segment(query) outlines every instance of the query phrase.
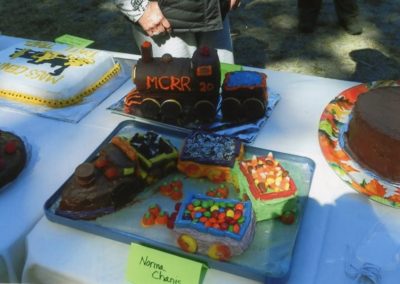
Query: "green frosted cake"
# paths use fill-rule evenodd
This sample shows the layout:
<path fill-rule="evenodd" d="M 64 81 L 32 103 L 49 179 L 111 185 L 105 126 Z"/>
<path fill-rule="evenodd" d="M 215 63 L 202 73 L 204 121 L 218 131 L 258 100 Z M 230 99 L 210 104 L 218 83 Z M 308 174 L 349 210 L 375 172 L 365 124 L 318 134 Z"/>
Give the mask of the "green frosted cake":
<path fill-rule="evenodd" d="M 160 179 L 175 170 L 177 165 L 178 153 L 177 149 L 166 139 L 165 139 L 160 135 L 152 131 L 148 131 L 145 133 L 136 133 L 130 140 L 130 144 L 136 151 L 139 159 L 142 172 L 142 176 L 148 184 L 150 184 Z"/>
<path fill-rule="evenodd" d="M 237 161 L 233 170 L 234 184 L 238 190 L 242 199 L 248 199 L 252 202 L 253 208 L 256 214 L 257 221 L 266 220 L 278 217 L 285 223 L 292 223 L 294 220 L 294 216 L 297 206 L 297 187 L 287 171 L 280 165 L 278 161 L 274 159 L 271 152 L 266 156 L 257 157 L 253 156 L 251 159 L 238 162 Z"/>

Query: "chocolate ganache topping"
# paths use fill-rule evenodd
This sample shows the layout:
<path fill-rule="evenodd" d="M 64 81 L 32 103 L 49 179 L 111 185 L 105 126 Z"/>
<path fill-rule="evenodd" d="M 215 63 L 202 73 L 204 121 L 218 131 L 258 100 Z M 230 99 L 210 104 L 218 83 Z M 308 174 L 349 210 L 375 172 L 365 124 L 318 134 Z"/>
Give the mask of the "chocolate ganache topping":
<path fill-rule="evenodd" d="M 389 136 L 395 139 L 400 139 L 400 87 L 382 87 L 370 91 L 366 94 L 360 95 L 357 102 L 357 106 L 356 110 L 361 117 L 372 127 Z"/>
<path fill-rule="evenodd" d="M 379 87 L 360 95 L 353 109 L 352 114 L 347 133 L 347 139 L 349 147 L 359 163 L 365 167 L 375 172 L 383 178 L 396 182 L 400 182 L 400 112 L 400 87 Z"/>

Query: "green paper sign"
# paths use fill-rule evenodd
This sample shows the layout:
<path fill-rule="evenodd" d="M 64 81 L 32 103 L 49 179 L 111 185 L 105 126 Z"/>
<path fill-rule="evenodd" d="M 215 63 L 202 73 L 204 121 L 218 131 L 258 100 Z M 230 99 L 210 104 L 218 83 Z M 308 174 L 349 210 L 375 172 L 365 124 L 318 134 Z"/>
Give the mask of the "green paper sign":
<path fill-rule="evenodd" d="M 88 46 L 93 43 L 94 43 L 94 41 L 87 39 L 71 35 L 67 34 L 65 34 L 61 36 L 56 38 L 54 42 L 59 43 L 71 45 L 77 47 L 81 47 L 83 48 Z"/>
<path fill-rule="evenodd" d="M 204 276 L 207 268 L 203 263 L 198 262 L 174 255 L 134 243 L 131 243 L 128 259 L 128 264 L 126 272 L 126 279 L 130 282 L 136 284 L 146 283 L 147 284 L 160 284 L 164 283 L 177 284 L 199 284 Z"/>

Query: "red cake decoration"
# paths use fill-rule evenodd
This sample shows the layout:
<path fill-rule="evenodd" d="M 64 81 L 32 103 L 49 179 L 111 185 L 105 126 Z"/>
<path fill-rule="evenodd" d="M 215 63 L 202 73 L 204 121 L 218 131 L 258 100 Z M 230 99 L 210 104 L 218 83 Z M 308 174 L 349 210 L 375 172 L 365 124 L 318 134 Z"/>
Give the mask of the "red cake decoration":
<path fill-rule="evenodd" d="M 287 171 L 281 166 L 277 160 L 273 159 L 272 153 L 271 155 L 259 157 L 253 156 L 252 159 L 243 161 L 240 164 L 240 168 L 246 177 L 250 184 L 250 189 L 252 194 L 256 199 L 263 200 L 269 200 L 292 196 L 296 193 L 297 189 L 293 181 L 289 176 Z"/>
<path fill-rule="evenodd" d="M 10 132 L 0 130 L 0 188 L 4 186 L 14 180 L 20 173 L 23 169 L 25 165 L 27 158 L 27 153 L 25 145 L 21 138 L 14 134 Z"/>

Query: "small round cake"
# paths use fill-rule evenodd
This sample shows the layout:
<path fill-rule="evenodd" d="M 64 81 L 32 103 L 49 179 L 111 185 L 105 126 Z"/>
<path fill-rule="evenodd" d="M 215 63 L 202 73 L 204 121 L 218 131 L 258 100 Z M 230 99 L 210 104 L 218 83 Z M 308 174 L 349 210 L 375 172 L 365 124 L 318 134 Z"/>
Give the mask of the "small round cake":
<path fill-rule="evenodd" d="M 27 155 L 25 146 L 21 138 L 12 133 L 0 130 L 0 188 L 4 186 L 16 178 L 25 166 Z"/>
<path fill-rule="evenodd" d="M 346 135 L 348 146 L 358 162 L 366 168 L 375 172 L 381 177 L 396 183 L 400 181 L 400 87 L 381 87 L 369 91 L 360 95 L 353 108 L 352 115 Z"/>

